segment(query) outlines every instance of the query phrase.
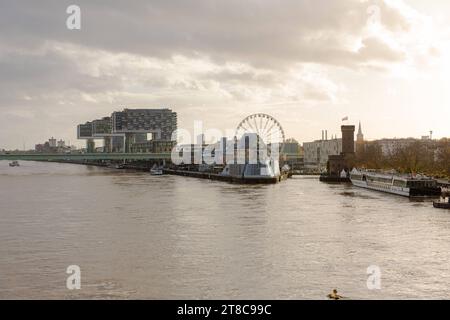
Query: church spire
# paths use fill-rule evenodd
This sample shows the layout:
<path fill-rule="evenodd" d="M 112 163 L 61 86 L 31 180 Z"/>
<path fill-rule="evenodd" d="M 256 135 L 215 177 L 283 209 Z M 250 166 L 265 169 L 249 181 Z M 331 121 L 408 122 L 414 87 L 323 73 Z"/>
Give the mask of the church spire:
<path fill-rule="evenodd" d="M 357 136 L 357 142 L 362 143 L 364 140 L 364 136 L 362 132 L 361 123 L 362 122 L 359 122 L 359 126 Z"/>
<path fill-rule="evenodd" d="M 364 136 L 362 132 L 361 123 L 359 120 L 359 125 L 358 130 L 356 142 L 356 151 L 358 154 L 364 151 L 365 149 Z"/>

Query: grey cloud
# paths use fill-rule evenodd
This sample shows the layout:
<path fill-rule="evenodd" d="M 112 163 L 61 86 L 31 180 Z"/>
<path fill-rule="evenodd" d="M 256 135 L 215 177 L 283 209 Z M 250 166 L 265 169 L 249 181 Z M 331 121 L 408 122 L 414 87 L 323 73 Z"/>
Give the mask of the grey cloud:
<path fill-rule="evenodd" d="M 60 92 L 68 90 L 75 90 L 88 93 L 119 90 L 122 86 L 119 78 L 105 75 L 95 77 L 81 72 L 73 60 L 66 57 L 55 51 L 49 51 L 41 54 L 33 54 L 21 52 L 17 53 L 9 53 L 0 57 L 0 93 L 2 97 L 3 103 L 0 103 L 0 108 L 10 99 L 12 100 L 26 96 L 32 96 L 38 94 L 48 94 L 54 92 Z"/>
<path fill-rule="evenodd" d="M 359 60 L 364 61 L 369 61 L 373 60 L 382 61 L 400 61 L 406 59 L 406 54 L 400 50 L 396 50 L 390 47 L 385 43 L 374 37 L 370 37 L 372 38 L 367 38 L 362 41 L 362 48 L 359 50 L 357 55 Z"/>
<path fill-rule="evenodd" d="M 254 70 L 244 70 L 240 72 L 236 71 L 224 70 L 219 71 L 221 72 L 215 72 L 207 73 L 200 75 L 199 79 L 208 79 L 216 81 L 222 83 L 244 83 L 249 85 L 270 86 L 275 85 L 278 80 L 274 74 L 270 72 L 265 72 L 259 73 Z"/>
<path fill-rule="evenodd" d="M 320 63 L 342 64 L 349 65 L 349 60 L 344 54 L 333 55 L 335 51 L 345 50 L 340 42 L 332 41 L 342 34 L 349 36 L 357 36 L 368 20 L 367 8 L 370 4 L 354 0 L 292 0 L 280 2 L 276 1 L 216 1 L 212 0 L 184 1 L 76 1 L 82 11 L 82 31 L 70 31 L 65 28 L 66 8 L 73 1 L 47 1 L 31 2 L 18 0 L 2 6 L 0 13 L 0 38 L 3 42 L 20 47 L 37 46 L 45 40 L 51 40 L 76 43 L 84 46 L 119 52 L 126 52 L 163 58 L 169 58 L 176 53 L 194 57 L 199 53 L 209 56 L 220 63 L 229 60 L 241 61 L 252 64 L 280 68 L 295 62 L 310 61 L 320 56 Z M 383 20 L 390 27 L 395 28 L 402 15 L 380 2 Z M 328 37 L 320 38 L 325 33 Z"/>
<path fill-rule="evenodd" d="M 32 124 L 28 113 L 40 123 L 57 119 L 57 127 L 72 128 L 75 121 L 83 121 L 106 114 L 122 105 L 139 107 L 153 105 L 177 105 L 177 110 L 190 120 L 188 111 L 197 106 L 220 109 L 234 102 L 245 102 L 259 94 L 270 99 L 299 101 L 303 99 L 322 102 L 333 100 L 335 92 L 327 86 L 304 77 L 296 82 L 288 79 L 291 71 L 301 64 L 352 69 L 367 68 L 384 69 L 370 62 L 395 63 L 405 58 L 402 52 L 389 46 L 380 39 L 361 35 L 368 18 L 367 7 L 373 3 L 356 0 L 301 0 L 271 1 L 249 0 L 147 1 L 51 0 L 29 1 L 0 1 L 0 108 L 3 118 L 0 124 L 0 136 L 7 133 L 13 142 L 17 122 L 21 121 L 31 133 L 40 138 L 41 126 Z M 156 59 L 156 63 L 173 65 L 167 69 L 150 68 L 143 75 L 138 64 L 132 66 L 120 60 L 117 64 L 108 64 L 96 74 L 87 71 L 87 65 L 96 64 L 123 53 L 128 56 Z M 375 1 L 381 10 L 381 21 L 388 30 L 400 32 L 409 30 L 409 21 L 396 9 Z M 214 71 L 180 70 L 173 56 L 182 56 L 192 60 L 206 60 L 218 68 Z M 73 31 L 66 29 L 66 7 L 75 3 L 81 7 L 82 31 Z M 347 42 L 361 40 L 364 46 L 357 52 L 350 49 Z M 229 62 L 237 62 L 247 66 L 242 71 L 226 68 Z M 305 70 L 299 69 L 299 74 L 308 74 Z M 284 96 L 279 92 L 288 87 Z M 63 51 L 68 48 L 73 51 L 69 54 Z"/>
<path fill-rule="evenodd" d="M 380 22 L 391 30 L 396 32 L 407 31 L 411 30 L 411 24 L 399 10 L 395 8 L 389 6 L 383 1 L 377 0 L 376 5 L 380 7 Z"/>

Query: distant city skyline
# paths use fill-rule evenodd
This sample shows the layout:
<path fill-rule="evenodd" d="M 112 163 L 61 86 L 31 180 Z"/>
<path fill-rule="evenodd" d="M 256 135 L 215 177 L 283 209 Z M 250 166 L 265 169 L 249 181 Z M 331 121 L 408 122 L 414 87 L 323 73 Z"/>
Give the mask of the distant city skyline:
<path fill-rule="evenodd" d="M 81 30 L 68 30 L 66 26 L 66 8 L 73 3 L 69 1 L 16 1 L 0 5 L 0 149 L 29 149 L 53 136 L 80 147 L 86 143 L 76 138 L 76 125 L 125 108 L 170 108 L 178 114 L 178 127 L 192 130 L 195 120 L 202 120 L 205 128 L 232 129 L 247 115 L 259 112 L 269 113 L 282 124 L 287 138 L 293 137 L 301 143 L 321 139 L 321 130 L 328 130 L 328 137 L 340 133 L 341 118 L 349 116 L 347 123 L 357 125 L 361 121 L 365 140 L 414 137 L 419 139 L 433 130 L 433 138 L 450 137 L 450 24 L 450 5 L 449 1 L 393 0 L 363 1 L 356 0 L 288 1 L 281 7 L 277 1 L 205 1 L 189 3 L 181 1 L 140 1 L 98 4 L 87 1 L 76 1 L 81 10 Z"/>
<path fill-rule="evenodd" d="M 86 143 L 85 139 L 77 139 L 73 144 L 70 140 L 58 139 L 51 136 L 51 137 L 42 142 L 37 143 L 29 146 L 25 143 L 23 143 L 21 148 L 2 148 L 0 145 L 0 150 L 22 150 L 24 149 L 29 150 L 33 150 L 37 146 L 44 145 L 42 144 L 51 140 L 58 140 L 58 144 L 61 143 L 69 147 L 86 148 Z M 418 140 L 429 139 L 438 140 L 449 137 L 435 137 L 434 132 L 429 132 L 419 137 L 414 136 L 390 137 L 386 137 L 370 139 L 365 138 L 364 130 L 362 130 L 362 125 L 359 121 L 358 125 L 358 134 L 361 128 L 363 135 L 363 142 L 381 141 L 398 140 L 409 140 L 413 139 Z M 329 141 L 335 139 L 340 139 L 342 138 L 340 133 L 336 133 L 329 134 L 328 129 L 323 129 L 320 135 L 310 140 L 298 140 L 297 138 L 288 136 L 286 140 L 294 139 L 301 145 L 312 142 L 317 141 L 325 140 Z M 102 137 L 94 138 L 97 146 L 103 146 L 104 142 Z M 355 133 L 355 143 L 357 143 L 357 136 Z M 207 141 L 207 143 L 211 143 L 213 141 Z M 205 128 L 206 130 L 211 129 L 209 128 Z M 195 138 L 192 136 L 193 140 Z"/>

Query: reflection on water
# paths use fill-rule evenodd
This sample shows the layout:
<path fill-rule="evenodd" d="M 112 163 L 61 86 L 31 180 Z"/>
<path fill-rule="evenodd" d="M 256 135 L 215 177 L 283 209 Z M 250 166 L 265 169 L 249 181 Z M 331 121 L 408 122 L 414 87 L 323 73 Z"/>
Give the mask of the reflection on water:
<path fill-rule="evenodd" d="M 343 196 L 354 197 L 358 197 L 362 199 L 376 199 L 376 197 L 369 194 L 363 194 L 353 191 L 344 191 L 339 193 L 337 193 Z M 349 186 L 343 186 L 343 188 L 347 187 Z"/>
<path fill-rule="evenodd" d="M 432 208 L 430 200 L 414 202 L 406 198 L 374 192 L 345 185 L 321 184 L 316 177 L 296 177 L 280 184 L 263 186 L 245 186 L 178 176 L 152 176 L 147 173 L 66 164 L 22 162 L 19 168 L 9 168 L 7 162 L 0 161 L 0 298 L 213 298 L 220 299 L 241 298 L 270 299 L 293 298 L 323 298 L 333 288 L 352 298 L 445 298 L 449 295 L 450 272 L 448 266 L 450 259 L 450 213 Z M 66 267 L 73 264 L 80 265 L 82 273 L 82 289 L 77 291 L 66 290 Z M 382 273 L 382 290 L 368 290 L 366 269 L 371 265 L 380 266 Z"/>

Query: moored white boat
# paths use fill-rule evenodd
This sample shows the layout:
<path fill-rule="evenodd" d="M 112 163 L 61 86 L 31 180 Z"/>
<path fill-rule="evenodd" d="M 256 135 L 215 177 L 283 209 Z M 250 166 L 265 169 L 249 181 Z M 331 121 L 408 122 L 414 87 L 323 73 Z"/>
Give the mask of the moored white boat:
<path fill-rule="evenodd" d="M 441 193 L 441 188 L 437 186 L 437 181 L 431 178 L 419 175 L 414 177 L 414 176 L 401 175 L 394 173 L 384 173 L 368 170 L 359 170 L 355 168 L 350 172 L 350 179 L 353 185 L 364 188 L 384 192 L 408 197 L 419 196 L 439 196 Z"/>
<path fill-rule="evenodd" d="M 439 201 L 435 201 L 433 202 L 433 206 L 434 208 L 445 209 L 450 209 L 450 197 L 447 199 L 446 200 L 444 196 L 444 199 Z"/>
<path fill-rule="evenodd" d="M 163 171 L 161 167 L 156 166 L 156 163 L 150 170 L 150 174 L 153 175 L 163 175 Z"/>
<path fill-rule="evenodd" d="M 151 175 L 163 175 L 163 173 L 162 169 L 151 169 L 150 171 Z"/>

